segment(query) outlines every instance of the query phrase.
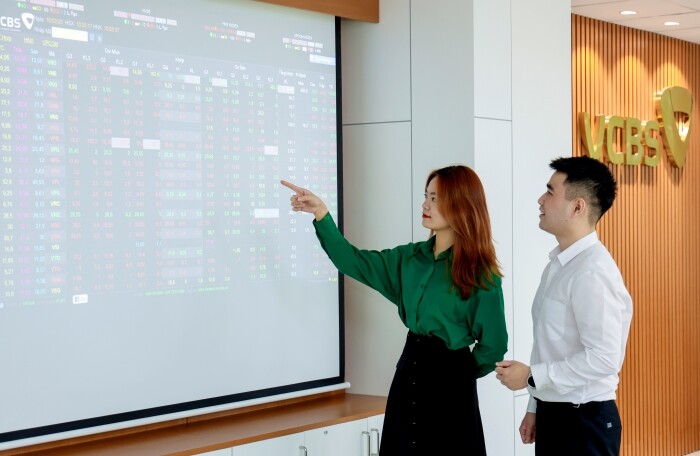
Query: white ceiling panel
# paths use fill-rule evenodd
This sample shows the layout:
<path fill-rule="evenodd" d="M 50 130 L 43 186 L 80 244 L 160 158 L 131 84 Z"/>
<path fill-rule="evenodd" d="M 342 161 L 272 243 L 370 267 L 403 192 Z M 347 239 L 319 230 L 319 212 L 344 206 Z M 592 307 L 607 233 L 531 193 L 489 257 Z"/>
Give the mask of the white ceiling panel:
<path fill-rule="evenodd" d="M 616 1 L 604 0 L 571 0 L 572 13 L 591 18 L 651 32 L 695 43 L 700 44 L 700 0 L 620 0 Z M 632 10 L 638 13 L 634 15 L 620 15 L 622 10 Z M 679 25 L 669 26 L 663 24 L 667 21 L 677 21 Z"/>

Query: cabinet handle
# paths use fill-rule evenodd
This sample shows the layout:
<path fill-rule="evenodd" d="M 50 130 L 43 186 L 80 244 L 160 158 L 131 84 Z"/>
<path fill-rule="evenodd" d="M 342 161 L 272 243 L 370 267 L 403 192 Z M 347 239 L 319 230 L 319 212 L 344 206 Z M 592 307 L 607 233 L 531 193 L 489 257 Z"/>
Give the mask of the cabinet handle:
<path fill-rule="evenodd" d="M 362 431 L 362 437 L 361 435 L 362 440 L 361 449 L 361 456 L 369 456 L 370 446 L 370 436 L 369 432 L 365 431 Z"/>
<path fill-rule="evenodd" d="M 305 446 L 301 445 L 300 447 L 299 445 L 299 455 L 302 456 L 307 456 L 307 448 Z"/>
<path fill-rule="evenodd" d="M 370 445 L 369 456 L 379 456 L 380 437 L 379 430 L 373 427 L 370 431 Z"/>

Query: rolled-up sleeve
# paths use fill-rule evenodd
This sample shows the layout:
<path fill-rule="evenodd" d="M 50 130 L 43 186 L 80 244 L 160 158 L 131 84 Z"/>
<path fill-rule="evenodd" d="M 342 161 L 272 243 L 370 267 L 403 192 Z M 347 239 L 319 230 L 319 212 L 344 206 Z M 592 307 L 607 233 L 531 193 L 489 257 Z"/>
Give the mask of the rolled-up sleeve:
<path fill-rule="evenodd" d="M 477 299 L 475 317 L 472 325 L 474 342 L 473 352 L 477 366 L 477 377 L 482 377 L 495 370 L 495 363 L 503 360 L 504 356 L 507 351 L 508 337 L 506 325 L 503 294 L 500 284 L 500 278 L 495 277 L 496 284 L 488 289 L 477 289 L 474 299 Z"/>

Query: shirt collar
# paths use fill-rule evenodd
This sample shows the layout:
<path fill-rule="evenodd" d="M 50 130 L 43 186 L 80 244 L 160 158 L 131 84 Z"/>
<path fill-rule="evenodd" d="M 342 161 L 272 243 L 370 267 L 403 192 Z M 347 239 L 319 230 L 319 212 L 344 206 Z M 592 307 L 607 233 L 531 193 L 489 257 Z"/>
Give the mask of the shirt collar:
<path fill-rule="evenodd" d="M 432 235 L 426 242 L 424 242 L 420 248 L 421 253 L 430 258 L 437 260 L 440 260 L 445 258 L 452 259 L 453 249 L 452 247 L 443 252 L 435 259 L 434 254 L 434 248 L 436 240 L 436 235 Z"/>
<path fill-rule="evenodd" d="M 555 247 L 549 254 L 550 261 L 556 258 L 563 266 L 574 258 L 580 253 L 598 242 L 597 232 L 594 230 L 589 234 L 579 239 L 563 251 L 560 250 L 559 246 Z"/>

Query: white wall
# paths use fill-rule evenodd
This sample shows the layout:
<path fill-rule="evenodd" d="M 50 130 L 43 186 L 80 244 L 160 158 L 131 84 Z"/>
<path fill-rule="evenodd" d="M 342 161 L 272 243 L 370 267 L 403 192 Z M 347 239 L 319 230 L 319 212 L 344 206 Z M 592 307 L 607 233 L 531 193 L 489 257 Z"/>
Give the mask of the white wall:
<path fill-rule="evenodd" d="M 380 0 L 380 22 L 375 24 L 344 20 L 342 25 L 344 209 L 345 233 L 351 241 L 364 248 L 383 248 L 426 238 L 428 232 L 421 227 L 420 210 L 425 176 L 431 169 L 459 162 L 474 167 L 483 180 L 489 202 L 497 251 L 505 273 L 504 290 L 509 332 L 509 351 L 506 357 L 528 361 L 531 342 L 530 304 L 554 240 L 538 229 L 538 200 L 552 171 L 547 166 L 551 157 L 571 155 L 570 0 Z M 393 305 L 368 288 L 348 279 L 346 283 L 346 375 L 353 393 L 386 395 L 406 334 Z M 479 380 L 479 394 L 489 455 L 534 455 L 534 447 L 521 444 L 516 432 L 528 398 L 524 391 L 512 393 L 496 381 L 493 373 Z"/>

